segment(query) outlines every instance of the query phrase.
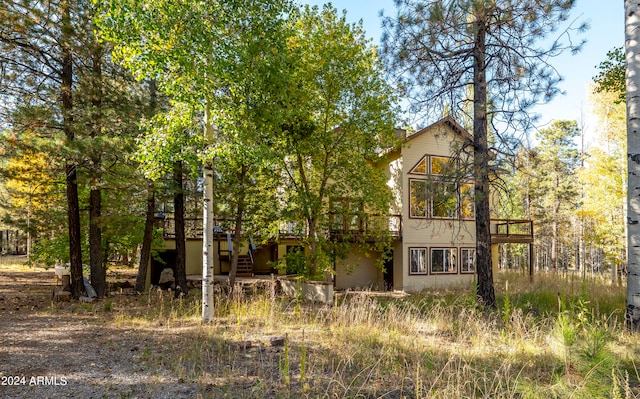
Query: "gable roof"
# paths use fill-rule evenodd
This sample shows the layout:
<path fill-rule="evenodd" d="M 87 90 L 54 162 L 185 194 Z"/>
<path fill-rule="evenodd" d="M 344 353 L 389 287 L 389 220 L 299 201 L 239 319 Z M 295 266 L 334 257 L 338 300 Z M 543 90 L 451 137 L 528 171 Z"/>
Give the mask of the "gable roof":
<path fill-rule="evenodd" d="M 398 138 L 403 138 L 400 144 L 391 150 L 381 154 L 377 163 L 384 162 L 389 162 L 399 158 L 401 155 L 404 144 L 416 138 L 438 126 L 444 125 L 450 127 L 453 131 L 461 136 L 465 139 L 473 142 L 473 136 L 450 116 L 446 116 L 438 121 L 407 136 L 405 131 L 396 130 L 396 134 Z M 401 133 L 405 133 L 405 137 L 402 137 Z"/>
<path fill-rule="evenodd" d="M 473 136 L 464 128 L 460 124 L 456 122 L 454 118 L 450 116 L 445 116 L 445 117 L 434 123 L 408 136 L 405 140 L 407 142 L 431 130 L 435 127 L 443 125 L 448 126 L 455 132 L 462 136 L 464 138 L 473 141 Z"/>

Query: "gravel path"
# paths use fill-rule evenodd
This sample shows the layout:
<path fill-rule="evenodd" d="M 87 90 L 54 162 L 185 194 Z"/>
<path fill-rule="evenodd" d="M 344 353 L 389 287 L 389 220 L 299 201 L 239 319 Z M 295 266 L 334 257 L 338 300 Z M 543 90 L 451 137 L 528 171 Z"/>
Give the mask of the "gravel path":
<path fill-rule="evenodd" d="M 52 271 L 16 272 L 0 266 L 0 398 L 185 398 L 214 397 L 213 393 L 201 392 L 196 384 L 185 382 L 155 364 L 151 369 L 144 360 L 149 351 L 159 352 L 171 341 L 167 331 L 153 332 L 136 329 L 119 328 L 97 316 L 77 311 L 87 309 L 76 303 L 52 303 L 51 295 L 55 282 Z M 150 335 L 158 340 L 150 341 Z"/>

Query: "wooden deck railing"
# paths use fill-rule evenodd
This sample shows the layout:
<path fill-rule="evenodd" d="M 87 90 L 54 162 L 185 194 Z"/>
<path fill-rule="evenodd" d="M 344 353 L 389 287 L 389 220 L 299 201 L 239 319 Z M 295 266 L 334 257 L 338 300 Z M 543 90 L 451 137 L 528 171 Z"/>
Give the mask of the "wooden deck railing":
<path fill-rule="evenodd" d="M 388 231 L 394 239 L 402 236 L 402 219 L 401 215 L 392 215 L 388 216 L 376 215 L 366 215 L 364 218 L 360 219 L 354 224 L 346 223 L 346 217 L 344 223 L 340 222 L 334 217 L 333 222 L 329 228 L 325 233 L 334 237 L 338 235 L 345 236 L 364 235 L 368 232 L 379 231 Z M 307 230 L 305 225 L 301 225 L 296 222 L 283 222 L 280 227 L 279 232 L 280 237 L 291 238 L 304 236 Z M 202 218 L 185 217 L 185 234 L 188 239 L 195 239 L 202 238 L 203 228 Z M 171 214 L 167 214 L 157 219 L 157 226 L 163 229 L 163 236 L 170 239 L 175 237 L 175 220 Z M 220 234 L 232 231 L 234 221 L 230 219 L 215 219 L 214 224 Z"/>
<path fill-rule="evenodd" d="M 401 239 L 403 232 L 402 215 L 395 215 L 353 215 L 348 217 L 333 215 L 332 223 L 325 233 L 334 238 L 374 238 L 375 234 L 370 233 L 375 232 L 388 231 L 392 238 Z M 491 243 L 533 243 L 533 220 L 491 219 Z M 306 232 L 306 227 L 294 222 L 283 222 L 279 230 L 280 237 L 286 237 L 291 238 L 303 236 Z M 195 239 L 202 238 L 202 218 L 185 218 L 185 230 L 187 239 Z M 171 214 L 158 219 L 158 227 L 163 227 L 164 238 L 175 238 L 175 221 Z M 215 219 L 214 224 L 220 233 L 225 233 L 231 231 L 233 226 L 233 219 Z"/>
<path fill-rule="evenodd" d="M 533 221 L 531 220 L 491 219 L 491 239 L 492 243 L 532 243 L 534 239 L 533 234 Z"/>

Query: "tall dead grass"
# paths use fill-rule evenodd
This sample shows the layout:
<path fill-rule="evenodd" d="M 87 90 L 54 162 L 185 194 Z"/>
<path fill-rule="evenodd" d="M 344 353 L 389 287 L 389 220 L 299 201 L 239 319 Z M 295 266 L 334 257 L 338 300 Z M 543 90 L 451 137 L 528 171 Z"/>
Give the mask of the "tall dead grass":
<path fill-rule="evenodd" d="M 624 325 L 624 289 L 599 280 L 557 275 L 537 275 L 533 283 L 524 275 L 505 273 L 496 277 L 498 309 L 486 310 L 476 304 L 473 288 L 419 294 L 398 298 L 362 293 L 343 293 L 334 305 L 318 305 L 276 295 L 274 291 L 240 293 L 231 298 L 218 294 L 215 300 L 216 320 L 210 324 L 200 323 L 200 293 L 195 291 L 185 300 L 175 300 L 167 292 L 153 291 L 144 296 L 113 300 L 108 313 L 98 304 L 94 312 L 103 313 L 114 325 L 122 328 L 164 332 L 154 345 L 144 348 L 142 360 L 159 374 L 169 371 L 183 380 L 199 384 L 201 397 L 225 397 L 430 398 L 640 398 L 640 377 L 635 365 L 640 348 L 638 336 L 626 331 Z M 284 346 L 272 346 L 273 337 L 285 337 Z"/>

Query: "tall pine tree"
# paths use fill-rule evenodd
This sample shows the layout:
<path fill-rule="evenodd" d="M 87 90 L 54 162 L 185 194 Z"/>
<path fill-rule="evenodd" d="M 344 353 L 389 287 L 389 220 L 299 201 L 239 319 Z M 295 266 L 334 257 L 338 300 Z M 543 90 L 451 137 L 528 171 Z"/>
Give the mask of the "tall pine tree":
<path fill-rule="evenodd" d="M 491 254 L 490 219 L 490 180 L 491 160 L 489 138 L 489 122 L 498 139 L 495 145 L 506 144 L 500 151 L 512 154 L 514 147 L 508 133 L 530 129 L 529 109 L 540 100 L 548 100 L 558 92 L 557 84 L 560 78 L 549 63 L 551 58 L 566 48 L 573 48 L 570 44 L 563 47 L 560 40 L 552 40 L 549 46 L 542 45 L 567 17 L 576 0 L 397 0 L 397 16 L 384 19 L 386 30 L 383 48 L 388 64 L 412 103 L 412 110 L 439 117 L 449 113 L 460 119 L 467 117 L 467 104 L 472 103 L 473 137 L 473 176 L 475 185 L 477 274 L 478 278 L 477 295 L 480 302 L 490 307 L 495 307 Z"/>

